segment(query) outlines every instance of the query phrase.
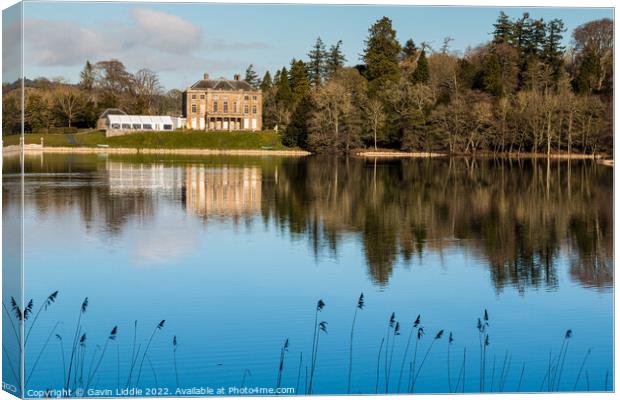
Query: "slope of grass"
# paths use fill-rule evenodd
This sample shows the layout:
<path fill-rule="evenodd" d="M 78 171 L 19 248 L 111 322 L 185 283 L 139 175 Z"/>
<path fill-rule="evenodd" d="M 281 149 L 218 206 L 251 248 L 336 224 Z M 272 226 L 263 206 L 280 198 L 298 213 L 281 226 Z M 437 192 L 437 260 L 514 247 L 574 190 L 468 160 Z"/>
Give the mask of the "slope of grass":
<path fill-rule="evenodd" d="M 102 132 L 95 130 L 86 130 L 73 135 L 59 134 L 25 134 L 25 144 L 40 144 L 43 137 L 45 146 L 58 147 L 95 147 L 101 144 L 112 147 L 135 148 L 161 148 L 178 149 L 185 148 L 208 149 L 252 149 L 271 148 L 276 150 L 288 148 L 281 143 L 280 135 L 276 132 L 272 131 L 252 132 L 248 131 L 232 132 L 211 132 L 184 130 L 169 132 L 143 132 L 108 138 Z M 19 136 L 3 136 L 3 146 L 19 144 Z"/>

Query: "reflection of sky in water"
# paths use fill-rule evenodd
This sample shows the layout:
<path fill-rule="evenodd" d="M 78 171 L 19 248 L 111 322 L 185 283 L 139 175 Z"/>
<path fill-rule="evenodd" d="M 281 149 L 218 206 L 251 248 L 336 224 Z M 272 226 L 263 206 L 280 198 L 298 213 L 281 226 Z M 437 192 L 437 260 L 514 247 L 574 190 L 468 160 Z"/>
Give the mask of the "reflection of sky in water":
<path fill-rule="evenodd" d="M 521 369 L 526 368 L 520 390 L 537 391 L 547 370 L 550 349 L 557 355 L 566 328 L 574 331 L 567 354 L 561 388 L 572 389 L 580 365 L 588 348 L 593 348 L 586 365 L 590 389 L 603 390 L 606 371 L 612 377 L 612 290 L 587 288 L 571 274 L 570 263 L 576 252 L 564 244 L 553 260 L 554 285 L 527 286 L 521 292 L 508 284 L 499 290 L 491 278 L 497 274 L 473 239 L 443 238 L 443 246 L 431 243 L 408 261 L 396 255 L 387 284 L 378 284 L 367 264 L 364 240 L 350 226 L 339 232 L 336 250 L 324 238 L 317 257 L 307 233 L 292 234 L 274 210 L 290 204 L 296 188 L 286 186 L 284 171 L 262 160 L 234 166 L 215 161 L 151 168 L 118 162 L 113 170 L 100 167 L 70 184 L 96 187 L 87 196 L 74 198 L 60 191 L 45 199 L 40 189 L 49 177 L 31 183 L 26 201 L 26 294 L 38 301 L 54 290 L 60 290 L 59 300 L 41 319 L 31 347 L 39 349 L 56 320 L 63 321 L 58 333 L 71 339 L 80 303 L 86 295 L 91 303 L 83 321 L 88 338 L 86 365 L 113 325 L 119 325 L 119 336 L 100 367 L 98 387 L 117 387 L 116 344 L 120 355 L 121 387 L 127 379 L 134 319 L 139 319 L 138 344 L 144 346 L 158 320 L 166 319 L 166 327 L 155 335 L 148 356 L 155 369 L 144 366 L 140 385 L 176 386 L 172 354 L 172 335 L 178 336 L 177 360 L 181 386 L 239 385 L 246 367 L 252 374 L 246 377 L 247 385 L 275 386 L 281 344 L 286 337 L 290 339 L 283 375 L 283 386 L 297 387 L 300 352 L 303 357 L 300 382 L 302 392 L 311 347 L 315 300 L 322 297 L 327 304 L 319 318 L 328 322 L 328 334 L 321 334 L 314 388 L 316 393 L 342 393 L 346 391 L 349 336 L 355 303 L 361 291 L 365 294 L 367 307 L 358 314 L 354 351 L 353 392 L 375 393 L 377 352 L 392 310 L 402 325 L 402 335 L 396 337 L 390 389 L 395 392 L 407 338 L 413 320 L 420 313 L 427 333 L 420 343 L 420 352 L 425 352 L 439 328 L 454 334 L 455 341 L 451 348 L 452 377 L 455 383 L 466 346 L 468 363 L 466 391 L 478 391 L 479 337 L 474 323 L 486 307 L 491 317 L 487 388 L 491 383 L 491 366 L 495 357 L 498 375 L 507 351 L 510 361 L 505 386 L 507 391 L 517 390 Z M 416 392 L 446 392 L 447 342 L 445 338 L 435 344 L 416 385 Z M 55 387 L 62 378 L 59 344 L 54 341 L 44 353 L 30 383 L 37 388 Z M 332 225 L 334 216 L 316 208 L 308 212 L 323 216 L 320 224 Z M 407 381 L 413 343 L 403 373 Z M 576 388 L 586 390 L 585 370 Z M 68 177 L 63 177 L 50 187 L 62 188 Z M 379 389 L 385 391 L 382 368 Z M 493 387 L 499 388 L 497 375 Z"/>

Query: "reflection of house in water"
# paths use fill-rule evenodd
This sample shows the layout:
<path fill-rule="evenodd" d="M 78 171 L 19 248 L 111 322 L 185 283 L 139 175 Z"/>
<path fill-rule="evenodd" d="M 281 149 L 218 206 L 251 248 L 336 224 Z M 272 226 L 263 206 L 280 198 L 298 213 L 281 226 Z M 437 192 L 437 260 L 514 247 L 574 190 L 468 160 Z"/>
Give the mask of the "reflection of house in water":
<path fill-rule="evenodd" d="M 183 169 L 178 167 L 172 167 L 161 164 L 139 164 L 109 161 L 106 165 L 108 175 L 109 187 L 111 194 L 124 194 L 145 191 L 153 194 L 157 192 L 178 198 L 182 192 L 183 184 Z"/>
<path fill-rule="evenodd" d="M 195 165 L 186 168 L 186 207 L 189 212 L 204 216 L 215 215 L 236 216 L 249 215 L 259 212 L 261 208 L 261 171 L 258 167 L 238 168 L 232 167 L 210 168 L 203 166 Z"/>

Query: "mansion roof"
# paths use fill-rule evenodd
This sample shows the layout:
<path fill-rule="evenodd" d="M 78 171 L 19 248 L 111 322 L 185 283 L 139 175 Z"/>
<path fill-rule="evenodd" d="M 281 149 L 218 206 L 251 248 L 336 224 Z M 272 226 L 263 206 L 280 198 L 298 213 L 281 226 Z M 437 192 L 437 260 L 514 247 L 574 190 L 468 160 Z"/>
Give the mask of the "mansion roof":
<path fill-rule="evenodd" d="M 245 91 L 255 91 L 255 89 L 249 84 L 245 81 L 241 80 L 234 80 L 220 79 L 210 80 L 212 79 L 204 80 L 204 79 L 196 82 L 189 88 L 194 89 L 207 89 L 223 91 L 236 91 L 240 90 Z"/>

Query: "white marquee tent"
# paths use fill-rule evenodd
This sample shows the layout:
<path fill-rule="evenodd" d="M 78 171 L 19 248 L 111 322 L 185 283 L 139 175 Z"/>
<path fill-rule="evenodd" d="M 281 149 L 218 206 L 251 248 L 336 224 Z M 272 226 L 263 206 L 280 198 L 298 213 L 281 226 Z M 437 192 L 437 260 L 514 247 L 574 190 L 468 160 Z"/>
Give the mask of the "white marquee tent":
<path fill-rule="evenodd" d="M 173 118 L 169 116 L 152 116 L 130 115 L 107 115 L 108 122 L 107 127 L 112 130 L 142 130 L 146 131 L 150 130 L 157 131 L 171 131 L 178 128 L 177 124 L 178 124 L 177 118 Z"/>

